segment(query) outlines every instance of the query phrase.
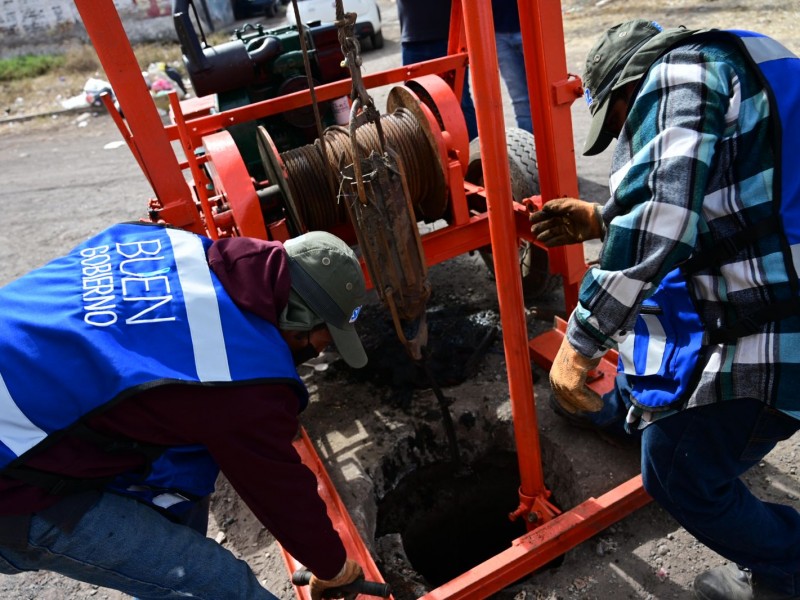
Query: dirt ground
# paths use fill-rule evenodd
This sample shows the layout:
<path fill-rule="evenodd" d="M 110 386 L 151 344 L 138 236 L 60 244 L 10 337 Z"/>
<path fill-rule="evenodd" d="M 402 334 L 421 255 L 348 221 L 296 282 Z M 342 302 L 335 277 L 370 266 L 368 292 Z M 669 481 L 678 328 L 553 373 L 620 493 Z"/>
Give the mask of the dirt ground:
<path fill-rule="evenodd" d="M 387 338 L 387 316 L 373 298 L 359 323 L 372 364 L 363 374 L 351 371 L 331 352 L 301 371 L 313 398 L 301 419 L 362 535 L 401 600 L 419 596 L 431 587 L 406 564 L 397 534 L 390 532 L 392 508 L 380 504 L 408 475 L 449 459 L 434 393 L 420 384 L 417 372 L 402 364 L 402 354 Z M 72 115 L 0 126 L 0 163 L 4 174 L 0 194 L 6 224 L 0 231 L 3 254 L 0 285 L 43 263 L 111 223 L 144 216 L 152 192 L 107 115 Z M 432 295 L 429 306 L 435 362 L 448 399 L 464 459 L 515 450 L 501 333 L 476 361 L 471 360 L 477 341 L 499 322 L 496 288 L 478 255 L 464 255 L 431 268 Z M 560 565 L 542 571 L 496 596 L 516 600 L 689 599 L 694 576 L 725 561 L 698 543 L 657 506 L 649 504 L 566 553 Z M 652 18 L 667 26 L 752 28 L 774 36 L 796 53 L 800 52 L 799 6 L 796 0 L 753 3 L 742 0 L 599 0 L 573 0 L 562 3 L 569 71 L 580 74 L 585 54 L 598 34 L 618 21 L 636 17 Z M 547 375 L 534 367 L 535 389 L 546 482 L 560 507 L 567 509 L 591 497 L 597 497 L 639 473 L 637 447 L 611 443 L 568 426 L 549 411 Z M 212 502 L 209 534 L 251 565 L 264 585 L 282 599 L 293 598 L 278 546 L 222 477 Z M 800 484 L 796 473 L 800 435 L 782 444 L 744 478 L 758 496 L 800 508 Z M 0 597 L 13 599 L 124 598 L 121 593 L 76 582 L 51 573 L 0 576 Z M 378 0 L 383 10 L 385 48 L 364 54 L 365 70 L 373 72 L 399 64 L 399 30 L 393 1 Z M 604 198 L 609 152 L 589 159 L 576 155 L 581 196 L 602 202 Z M 585 106 L 577 102 L 572 108 L 575 146 L 581 148 L 588 123 Z M 447 508 L 463 519 L 458 525 L 470 538 L 472 516 L 460 500 L 461 489 Z M 447 563 L 463 540 L 454 538 L 433 549 L 437 562 Z M 564 303 L 558 290 L 532 303 L 529 308 L 560 310 Z M 550 327 L 549 321 L 536 319 L 532 311 L 528 330 L 532 336 Z M 500 508 L 498 521 L 517 504 L 512 492 L 509 506 Z M 596 253 L 596 246 L 586 245 L 587 258 Z M 382 96 L 376 93 L 376 105 L 383 110 Z M 508 120 L 510 108 L 506 97 L 504 107 Z"/>

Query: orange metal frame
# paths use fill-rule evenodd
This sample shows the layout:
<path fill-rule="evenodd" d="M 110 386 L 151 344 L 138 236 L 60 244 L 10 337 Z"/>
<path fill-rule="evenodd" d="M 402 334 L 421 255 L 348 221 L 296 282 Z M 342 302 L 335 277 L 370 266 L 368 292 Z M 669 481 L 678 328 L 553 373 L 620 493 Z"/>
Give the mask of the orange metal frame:
<path fill-rule="evenodd" d="M 543 335 L 528 341 L 518 262 L 518 245 L 521 238 L 531 239 L 525 207 L 512 201 L 499 79 L 490 0 L 453 1 L 448 57 L 363 76 L 364 85 L 371 88 L 445 72 L 454 72 L 453 90 L 460 90 L 469 63 L 484 171 L 484 189 L 464 182 L 456 158 L 447 168 L 453 203 L 453 223 L 422 238 L 427 264 L 434 264 L 491 243 L 495 269 L 520 476 L 520 506 L 512 514 L 526 519 L 529 531 L 504 551 L 427 594 L 425 598 L 485 598 L 579 544 L 650 501 L 638 477 L 560 514 L 547 500 L 551 496 L 544 483 L 530 360 L 548 369 L 564 334 L 564 321 Z M 74 0 L 126 119 L 110 111 L 155 193 L 161 219 L 192 231 L 217 237 L 217 231 L 206 231 L 196 207 L 199 201 L 206 223 L 215 224 L 209 206 L 216 193 L 234 197 L 233 217 L 242 234 L 266 238 L 264 222 L 241 200 L 254 194 L 253 186 L 242 185 L 241 164 L 230 158 L 223 128 L 311 104 L 308 90 L 214 114 L 206 98 L 179 105 L 173 97 L 173 125 L 164 127 L 147 90 L 134 54 L 112 0 Z M 581 93 L 581 80 L 567 72 L 560 1 L 552 0 L 518 0 L 533 120 L 542 200 L 578 195 L 570 106 Z M 368 578 L 382 582 L 382 577 L 329 478 L 311 440 L 303 431 L 295 445 L 303 460 L 316 475 L 331 518 L 352 557 L 360 561 Z M 549 251 L 551 270 L 562 275 L 567 313 L 576 306 L 578 285 L 586 267 L 581 247 L 577 245 Z M 615 371 L 614 357 L 606 357 L 592 386 L 601 394 L 611 388 Z M 320 86 L 314 91 L 319 102 L 350 94 L 349 79 Z M 477 192 L 486 195 L 487 213 L 468 215 L 464 197 Z M 291 574 L 299 565 L 284 552 L 287 568 Z M 297 597 L 308 598 L 307 588 L 296 587 Z M 204 146 L 206 154 L 198 159 L 194 150 Z M 179 144 L 185 158 L 179 158 L 173 145 Z M 237 183 L 222 191 L 221 181 Z"/>

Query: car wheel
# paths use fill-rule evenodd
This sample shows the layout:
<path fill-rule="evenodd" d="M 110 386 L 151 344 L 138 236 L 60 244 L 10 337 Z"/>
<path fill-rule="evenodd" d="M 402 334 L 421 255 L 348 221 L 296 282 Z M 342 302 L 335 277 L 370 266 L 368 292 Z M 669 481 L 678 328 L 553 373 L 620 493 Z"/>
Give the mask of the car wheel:
<path fill-rule="evenodd" d="M 379 32 L 370 36 L 372 47 L 374 49 L 378 49 L 383 48 L 384 44 L 384 40 L 383 35 L 381 30 Z"/>
<path fill-rule="evenodd" d="M 276 16 L 276 6 L 273 2 L 273 4 L 268 5 L 265 10 L 265 17 L 268 18 L 272 18 Z"/>
<path fill-rule="evenodd" d="M 516 202 L 539 193 L 538 167 L 535 154 L 533 134 L 518 128 L 506 128 L 506 135 L 512 197 Z M 519 259 L 524 299 L 529 302 L 550 293 L 556 286 L 559 278 L 549 273 L 549 258 L 546 250 L 527 241 L 522 241 L 519 250 Z M 468 167 L 464 180 L 483 186 L 482 162 L 479 140 L 476 138 L 470 142 L 470 151 Z M 494 269 L 491 246 L 479 249 L 479 253 L 490 273 L 494 276 Z"/>

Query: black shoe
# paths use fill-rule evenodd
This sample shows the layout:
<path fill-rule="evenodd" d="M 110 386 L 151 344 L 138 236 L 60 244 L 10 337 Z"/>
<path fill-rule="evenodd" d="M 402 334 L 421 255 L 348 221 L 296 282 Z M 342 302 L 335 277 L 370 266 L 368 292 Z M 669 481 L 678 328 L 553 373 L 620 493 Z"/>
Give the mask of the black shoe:
<path fill-rule="evenodd" d="M 800 597 L 775 591 L 759 585 L 749 570 L 740 568 L 734 564 L 728 564 L 707 571 L 697 576 L 693 583 L 695 597 L 701 600 L 792 600 Z"/>

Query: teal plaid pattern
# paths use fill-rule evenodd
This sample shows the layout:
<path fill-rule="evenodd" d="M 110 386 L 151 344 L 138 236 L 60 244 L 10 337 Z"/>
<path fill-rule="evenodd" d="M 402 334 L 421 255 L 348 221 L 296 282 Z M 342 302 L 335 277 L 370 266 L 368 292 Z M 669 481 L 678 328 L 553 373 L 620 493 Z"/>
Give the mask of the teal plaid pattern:
<path fill-rule="evenodd" d="M 655 62 L 645 77 L 634 100 L 614 154 L 610 184 L 611 195 L 602 212 L 608 230 L 598 266 L 589 270 L 581 283 L 578 306 L 570 319 L 567 334 L 570 343 L 585 356 L 598 356 L 617 345 L 633 327 L 641 302 L 651 294 L 665 275 L 693 254 L 715 246 L 715 240 L 762 220 L 772 212 L 775 157 L 769 99 L 753 69 L 734 44 L 716 40 L 705 43 L 692 42 L 672 50 Z M 800 316 L 764 325 L 759 333 L 740 339 L 737 344 L 715 346 L 688 406 L 736 398 L 757 398 L 786 411 L 800 411 Z M 707 323 L 722 323 L 789 296 L 788 277 L 780 252 L 780 237 L 763 238 L 722 266 L 694 274 L 691 282 L 701 314 Z M 797 155 L 784 158 L 784 169 L 800 169 Z"/>

